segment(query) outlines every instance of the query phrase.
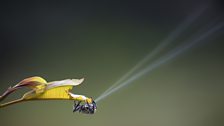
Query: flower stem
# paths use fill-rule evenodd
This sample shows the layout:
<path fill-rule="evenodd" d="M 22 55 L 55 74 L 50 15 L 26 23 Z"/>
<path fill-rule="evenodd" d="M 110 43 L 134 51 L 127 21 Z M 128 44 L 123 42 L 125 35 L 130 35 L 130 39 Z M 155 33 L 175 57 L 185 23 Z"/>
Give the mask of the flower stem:
<path fill-rule="evenodd" d="M 0 108 L 2 108 L 13 104 L 21 102 L 26 101 L 25 99 L 21 98 L 20 99 L 14 100 L 6 103 L 0 104 Z"/>

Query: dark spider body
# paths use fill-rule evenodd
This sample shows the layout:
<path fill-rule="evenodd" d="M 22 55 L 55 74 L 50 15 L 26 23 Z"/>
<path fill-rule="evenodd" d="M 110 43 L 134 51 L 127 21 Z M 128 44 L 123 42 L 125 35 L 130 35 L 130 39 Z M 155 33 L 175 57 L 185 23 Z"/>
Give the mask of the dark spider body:
<path fill-rule="evenodd" d="M 92 103 L 86 103 L 82 105 L 80 104 L 81 102 L 76 103 L 76 101 L 74 101 L 73 113 L 74 112 L 78 112 L 76 111 L 86 114 L 93 114 L 96 112 L 96 108 L 97 108 L 96 104 L 93 100 Z"/>

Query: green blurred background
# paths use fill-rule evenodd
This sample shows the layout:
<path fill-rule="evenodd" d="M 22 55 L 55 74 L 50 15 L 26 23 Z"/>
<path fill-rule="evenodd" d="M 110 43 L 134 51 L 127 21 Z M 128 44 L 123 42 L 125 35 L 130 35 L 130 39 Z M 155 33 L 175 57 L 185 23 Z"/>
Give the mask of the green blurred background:
<path fill-rule="evenodd" d="M 201 0 L 151 0 L 146 2 L 140 1 L 112 2 L 114 1 L 88 2 L 76 2 L 68 1 L 49 3 L 51 2 L 1 2 L 1 24 L 0 69 L 1 73 L 0 86 L 0 94 L 4 92 L 9 86 L 12 86 L 23 79 L 32 76 L 41 76 L 49 81 L 60 80 L 70 78 L 86 78 L 83 84 L 73 89 L 73 93 L 82 94 L 96 98 L 159 44 L 173 30 L 189 15 L 197 10 L 201 5 L 208 4 L 210 8 L 194 24 L 171 45 L 163 51 L 165 53 L 178 45 L 201 27 L 223 15 L 223 1 L 219 0 L 213 0 L 209 1 Z M 22 103 L 0 109 L 0 125 L 35 126 L 46 125 L 51 126 L 70 125 L 112 126 L 116 125 L 167 126 L 205 126 L 224 125 L 224 103 L 223 99 L 224 95 L 224 71 L 223 30 L 206 40 L 209 41 L 191 50 L 175 59 L 171 62 L 163 65 L 154 71 L 133 82 L 133 84 L 127 87 L 122 89 L 98 103 L 98 109 L 96 114 L 92 115 L 85 115 L 72 112 L 73 101 L 38 101 Z M 26 90 L 22 90 L 12 95 L 9 99 L 20 97 Z M 223 21 L 222 17 L 219 21 Z"/>

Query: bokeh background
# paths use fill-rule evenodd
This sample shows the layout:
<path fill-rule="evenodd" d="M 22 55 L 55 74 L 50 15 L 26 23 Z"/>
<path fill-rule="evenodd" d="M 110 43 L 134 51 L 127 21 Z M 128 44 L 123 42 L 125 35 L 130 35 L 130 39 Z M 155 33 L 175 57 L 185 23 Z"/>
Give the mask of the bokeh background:
<path fill-rule="evenodd" d="M 209 6 L 205 13 L 185 32 L 176 41 L 163 51 L 165 53 L 178 45 L 201 27 L 213 21 L 219 17 L 218 21 L 223 23 L 223 0 L 159 0 L 139 1 L 106 1 L 99 2 L 93 1 L 89 2 L 85 1 L 37 2 L 31 1 L 27 2 L 15 1 L 1 2 L 0 7 L 0 13 L 1 17 L 0 26 L 1 35 L 0 42 L 0 71 L 1 75 L 0 84 L 0 93 L 2 93 L 10 86 L 12 86 L 23 79 L 32 76 L 41 76 L 49 81 L 60 80 L 70 78 L 86 78 L 83 84 L 73 89 L 73 93 L 82 94 L 96 98 L 105 90 L 142 59 L 176 28 L 186 17 L 193 13 L 202 5 L 206 4 Z M 0 109 L 0 125 L 13 126 L 26 126 L 30 125 L 35 126 L 45 125 L 52 126 L 68 125 L 99 126 L 129 125 L 154 126 L 203 126 L 224 125 L 224 84 L 223 33 L 223 29 L 208 39 L 203 43 L 170 62 L 161 66 L 151 73 L 146 75 L 135 81 L 128 87 L 122 89 L 98 103 L 98 109 L 96 114 L 92 115 L 85 115 L 72 112 L 73 101 L 38 101 L 22 103 Z M 27 90 L 21 90 L 9 97 L 11 99 L 20 97 Z"/>

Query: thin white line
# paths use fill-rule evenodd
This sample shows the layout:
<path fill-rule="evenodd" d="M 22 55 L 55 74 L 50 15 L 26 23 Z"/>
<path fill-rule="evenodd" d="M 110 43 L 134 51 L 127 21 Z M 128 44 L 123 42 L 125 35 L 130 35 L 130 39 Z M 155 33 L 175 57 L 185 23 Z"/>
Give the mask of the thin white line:
<path fill-rule="evenodd" d="M 98 102 L 103 99 L 105 98 L 116 91 L 129 84 L 144 75 L 150 72 L 156 68 L 157 68 L 161 65 L 168 62 L 169 61 L 173 59 L 184 52 L 191 48 L 195 45 L 202 41 L 202 40 L 206 38 L 215 32 L 221 29 L 224 25 L 223 23 L 221 24 L 220 24 L 215 27 L 214 27 L 208 31 L 204 34 L 203 34 L 197 38 L 193 40 L 188 42 L 184 45 L 180 46 L 177 48 L 173 50 L 169 53 L 163 57 L 159 59 L 152 64 L 147 67 L 141 71 L 134 75 L 130 78 L 121 84 L 111 90 L 105 94 L 97 98 L 95 101 Z"/>

